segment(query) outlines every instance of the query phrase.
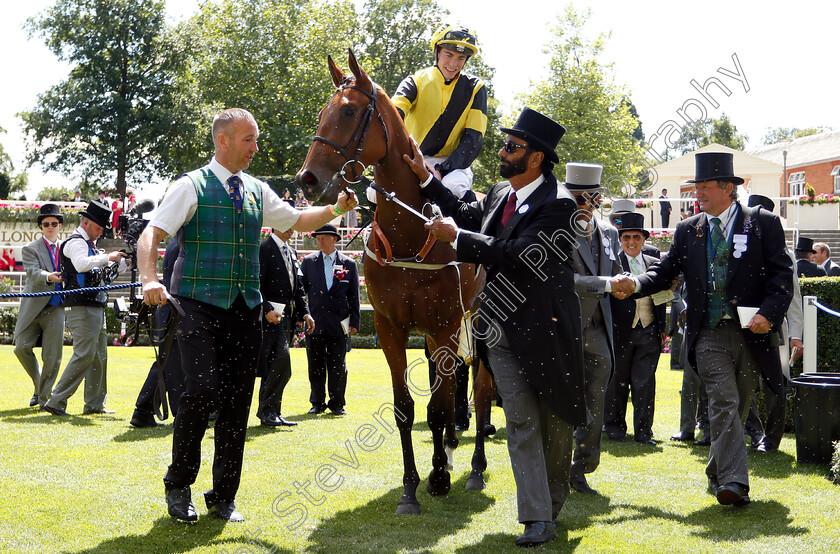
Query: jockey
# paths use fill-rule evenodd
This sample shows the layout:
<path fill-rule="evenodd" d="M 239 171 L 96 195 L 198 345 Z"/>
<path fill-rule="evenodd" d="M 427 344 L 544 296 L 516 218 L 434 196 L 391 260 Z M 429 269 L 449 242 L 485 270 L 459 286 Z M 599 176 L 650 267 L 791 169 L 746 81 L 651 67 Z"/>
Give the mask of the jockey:
<path fill-rule="evenodd" d="M 476 200 L 471 190 L 473 175 L 470 166 L 480 153 L 487 122 L 487 93 L 485 84 L 478 77 L 461 72 L 469 57 L 479 53 L 475 32 L 466 28 L 447 25 L 433 35 L 431 42 L 436 65 L 421 70 L 403 80 L 392 99 L 413 138 L 417 141 L 430 169 L 441 182 L 459 198 L 469 201 Z"/>

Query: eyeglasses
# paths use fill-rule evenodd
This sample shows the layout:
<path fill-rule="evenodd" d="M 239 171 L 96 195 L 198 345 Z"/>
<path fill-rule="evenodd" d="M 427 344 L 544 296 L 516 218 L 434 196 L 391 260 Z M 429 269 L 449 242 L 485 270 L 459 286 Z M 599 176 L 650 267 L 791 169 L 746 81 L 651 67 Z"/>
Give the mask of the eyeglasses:
<path fill-rule="evenodd" d="M 530 146 L 517 144 L 508 140 L 503 143 L 503 148 L 506 153 L 513 153 L 516 149 L 531 150 Z"/>
<path fill-rule="evenodd" d="M 52 227 L 58 227 L 61 223 L 57 221 L 53 221 L 55 222 L 42 222 L 41 226 L 43 227 L 41 228 Z"/>

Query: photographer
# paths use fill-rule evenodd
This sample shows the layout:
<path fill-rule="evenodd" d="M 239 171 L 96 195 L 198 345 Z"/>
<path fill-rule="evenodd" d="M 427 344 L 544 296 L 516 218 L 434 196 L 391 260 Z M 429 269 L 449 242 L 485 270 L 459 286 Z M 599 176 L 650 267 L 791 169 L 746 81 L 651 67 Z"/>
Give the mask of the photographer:
<path fill-rule="evenodd" d="M 107 301 L 107 293 L 103 291 L 89 291 L 65 295 L 65 304 L 68 308 L 66 322 L 73 335 L 73 354 L 49 400 L 42 409 L 56 416 L 68 415 L 66 411 L 67 401 L 85 378 L 84 414 L 114 413 L 105 409 L 107 358 L 107 338 L 104 322 L 104 311 Z M 112 212 L 108 207 L 96 201 L 91 201 L 85 211 L 80 211 L 81 225 L 61 244 L 60 258 L 64 290 L 86 289 L 101 286 L 103 272 L 113 272 L 119 262 L 119 271 L 125 271 L 124 253 L 116 251 L 105 254 L 97 250 L 94 243 L 110 225 Z"/>

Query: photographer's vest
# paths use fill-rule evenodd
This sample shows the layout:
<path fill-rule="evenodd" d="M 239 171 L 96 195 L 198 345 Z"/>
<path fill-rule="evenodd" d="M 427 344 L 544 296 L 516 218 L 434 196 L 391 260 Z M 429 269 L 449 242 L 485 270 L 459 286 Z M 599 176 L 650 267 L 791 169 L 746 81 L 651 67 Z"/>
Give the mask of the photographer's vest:
<path fill-rule="evenodd" d="M 237 296 L 241 294 L 249 307 L 254 308 L 262 302 L 259 277 L 259 251 L 262 220 L 262 189 L 260 181 L 246 174 L 242 175 L 242 187 L 243 207 L 241 213 L 237 213 L 230 196 L 217 177 L 207 167 L 187 173 L 196 188 L 197 204 L 195 215 L 180 231 L 179 242 L 181 247 L 180 276 L 173 275 L 173 288 L 179 295 L 226 309 L 232 305 Z"/>
<path fill-rule="evenodd" d="M 92 256 L 100 254 L 81 234 L 73 233 L 60 245 L 60 261 L 63 285 L 63 290 L 73 290 L 100 286 L 98 271 L 91 271 L 83 273 L 78 273 L 69 257 L 64 254 L 65 248 L 72 240 L 83 240 L 88 246 L 88 255 Z M 81 306 L 106 307 L 108 297 L 106 291 L 81 292 L 64 295 L 64 306 Z"/>

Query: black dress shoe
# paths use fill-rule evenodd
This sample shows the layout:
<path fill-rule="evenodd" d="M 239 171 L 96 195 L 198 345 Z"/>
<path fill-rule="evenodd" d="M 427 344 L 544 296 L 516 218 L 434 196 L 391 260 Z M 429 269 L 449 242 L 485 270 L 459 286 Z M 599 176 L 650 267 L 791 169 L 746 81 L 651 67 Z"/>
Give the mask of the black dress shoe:
<path fill-rule="evenodd" d="M 282 415 L 278 414 L 277 419 L 282 426 L 297 426 L 298 424 L 297 422 L 286 420 Z"/>
<path fill-rule="evenodd" d="M 719 503 L 723 505 L 728 505 L 743 506 L 749 504 L 750 502 L 746 487 L 738 483 L 729 483 L 719 487 L 717 490 L 716 496 Z"/>
<path fill-rule="evenodd" d="M 231 522 L 244 522 L 245 518 L 241 513 L 237 511 L 233 501 L 229 502 L 217 502 L 211 505 L 210 497 L 213 493 L 209 490 L 205 495 L 205 501 L 207 505 L 209 513 L 214 515 L 220 519 Z"/>
<path fill-rule="evenodd" d="M 465 423 L 467 424 L 460 423 L 456 423 L 455 428 L 456 432 L 460 432 L 467 431 L 469 428 L 469 422 Z"/>
<path fill-rule="evenodd" d="M 710 446 L 711 444 L 711 439 L 709 435 L 706 435 L 701 439 L 697 441 L 693 442 L 694 446 Z"/>
<path fill-rule="evenodd" d="M 268 414 L 260 417 L 261 426 L 274 427 L 278 427 L 282 425 L 279 418 L 276 414 Z"/>
<path fill-rule="evenodd" d="M 762 444 L 765 437 L 762 433 L 758 432 L 753 432 L 755 433 L 750 433 L 751 445 L 754 448 L 758 448 Z"/>
<path fill-rule="evenodd" d="M 178 520 L 188 522 L 195 522 L 198 518 L 195 508 L 191 501 L 191 491 L 189 486 L 182 488 L 174 488 L 166 490 L 166 498 L 169 515 Z"/>
<path fill-rule="evenodd" d="M 312 406 L 308 412 L 306 413 L 309 415 L 316 415 L 325 412 L 326 408 L 317 406 Z"/>
<path fill-rule="evenodd" d="M 585 477 L 581 476 L 580 478 L 571 480 L 570 485 L 572 489 L 579 493 L 592 495 L 596 495 L 599 493 L 597 491 L 589 486 L 587 481 Z"/>
<path fill-rule="evenodd" d="M 70 416 L 65 410 L 60 409 L 51 407 L 46 404 L 42 405 L 39 410 L 49 413 L 54 416 Z"/>
<path fill-rule="evenodd" d="M 340 407 L 335 409 L 330 408 L 331 413 L 334 415 L 341 416 L 347 415 L 347 413 L 344 407 Z"/>
<path fill-rule="evenodd" d="M 671 440 L 683 442 L 693 442 L 695 437 L 693 433 L 687 433 L 679 432 L 671 437 Z"/>
<path fill-rule="evenodd" d="M 651 446 L 656 446 L 660 444 L 660 441 L 658 441 L 652 438 L 648 438 L 644 439 L 640 438 L 641 439 L 635 439 L 634 438 L 635 442 L 646 445 Z"/>
<path fill-rule="evenodd" d="M 161 424 L 156 421 L 154 415 L 146 413 L 135 411 L 130 421 L 130 425 L 137 428 L 148 428 L 161 426 Z"/>
<path fill-rule="evenodd" d="M 38 395 L 33 395 L 31 399 L 30 400 L 29 406 L 32 407 L 33 407 L 39 404 Z"/>
<path fill-rule="evenodd" d="M 623 435 L 609 435 L 609 433 L 607 437 L 610 441 L 614 442 L 618 442 L 620 443 L 625 442 L 625 436 Z"/>
<path fill-rule="evenodd" d="M 83 415 L 90 415 L 109 414 L 113 414 L 117 413 L 113 410 L 109 410 L 104 407 L 100 409 L 93 409 L 85 408 L 83 411 Z"/>
<path fill-rule="evenodd" d="M 525 532 L 516 539 L 515 544 L 521 547 L 527 547 L 542 544 L 552 540 L 556 538 L 555 525 L 553 521 L 539 521 L 525 524 Z"/>
<path fill-rule="evenodd" d="M 756 452 L 761 453 L 769 453 L 778 451 L 778 445 L 772 445 L 766 442 L 766 438 L 756 447 Z"/>
<path fill-rule="evenodd" d="M 489 424 L 485 426 L 484 433 L 485 436 L 488 437 L 494 436 L 497 430 L 494 424 Z"/>

